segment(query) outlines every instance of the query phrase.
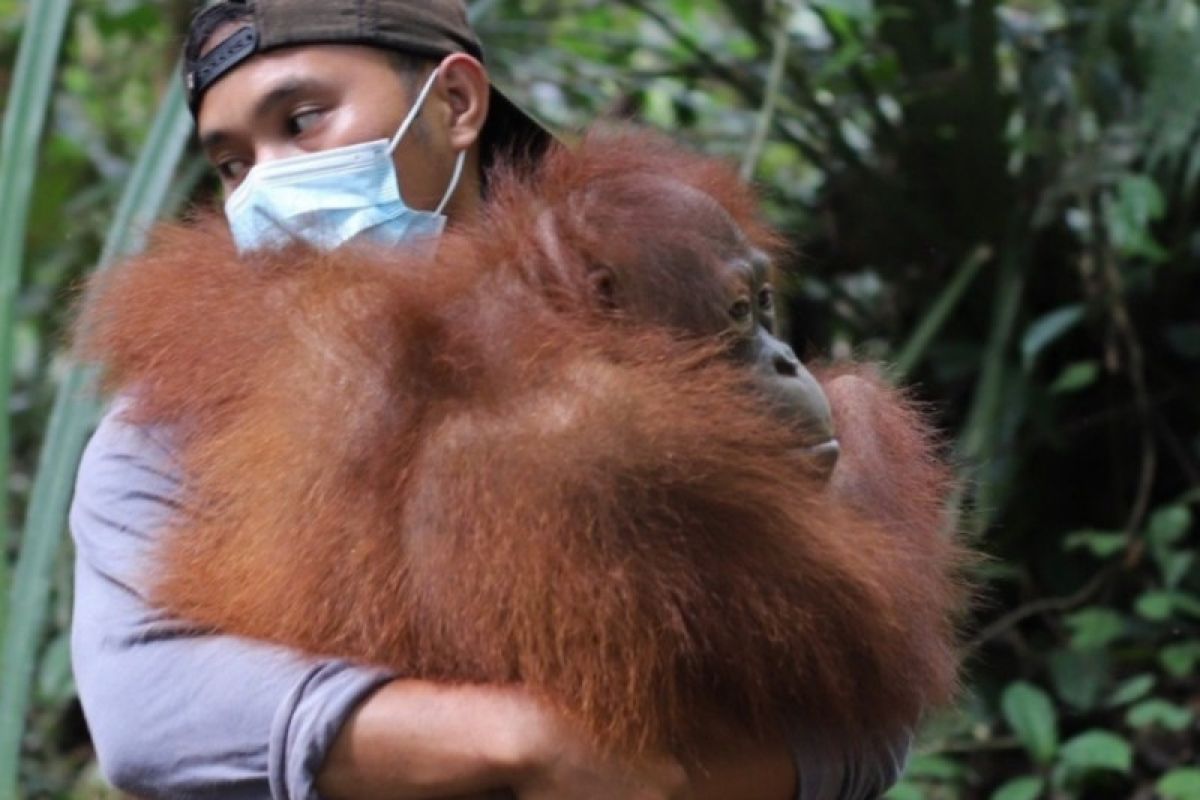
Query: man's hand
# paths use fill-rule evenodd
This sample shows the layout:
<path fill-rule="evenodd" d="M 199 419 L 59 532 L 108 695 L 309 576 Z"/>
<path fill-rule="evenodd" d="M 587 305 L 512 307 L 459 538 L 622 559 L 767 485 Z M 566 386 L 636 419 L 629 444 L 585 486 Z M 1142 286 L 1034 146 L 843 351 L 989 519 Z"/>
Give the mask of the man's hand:
<path fill-rule="evenodd" d="M 518 687 L 450 686 L 414 680 L 397 680 L 370 697 L 347 722 L 329 754 L 319 776 L 318 790 L 330 800 L 453 798 L 476 800 L 505 796 L 496 791 L 508 786 L 519 800 L 723 800 L 734 797 L 750 800 L 791 800 L 796 778 L 788 748 L 781 742 L 771 746 L 737 741 L 713 749 L 712 757 L 688 768 L 669 754 L 653 755 L 633 762 L 623 761 L 597 752 L 574 725 Z"/>
<path fill-rule="evenodd" d="M 688 773 L 679 760 L 666 755 L 654 756 L 632 762 L 623 762 L 595 751 L 573 725 L 552 711 L 531 700 L 524 710 L 529 715 L 519 722 L 517 729 L 528 735 L 522 747 L 529 766 L 527 772 L 513 786 L 520 800 L 611 800 L 616 797 L 631 800 L 693 800 Z"/>

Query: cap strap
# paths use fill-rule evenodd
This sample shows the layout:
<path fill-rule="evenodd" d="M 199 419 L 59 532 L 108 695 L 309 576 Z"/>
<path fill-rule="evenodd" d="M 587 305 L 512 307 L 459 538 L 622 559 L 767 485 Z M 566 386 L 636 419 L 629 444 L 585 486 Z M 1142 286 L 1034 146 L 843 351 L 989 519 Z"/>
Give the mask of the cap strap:
<path fill-rule="evenodd" d="M 200 98 L 208 88 L 226 73 L 257 52 L 259 41 L 258 31 L 252 26 L 245 26 L 227 38 L 197 62 L 196 67 L 187 74 L 187 88 L 193 108 L 198 106 Z"/>

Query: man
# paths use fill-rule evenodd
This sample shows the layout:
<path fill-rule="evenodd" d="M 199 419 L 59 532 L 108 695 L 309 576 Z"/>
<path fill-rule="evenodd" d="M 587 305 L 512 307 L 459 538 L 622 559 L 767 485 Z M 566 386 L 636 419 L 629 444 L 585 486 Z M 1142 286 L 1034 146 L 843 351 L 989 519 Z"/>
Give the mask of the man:
<path fill-rule="evenodd" d="M 430 798 L 476 796 L 496 787 L 511 787 L 522 800 L 614 798 L 853 798 L 874 796 L 896 777 L 897 765 L 890 747 L 873 754 L 821 754 L 815 734 L 803 748 L 791 743 L 730 742 L 691 775 L 667 752 L 638 763 L 618 763 L 590 750 L 568 723 L 516 688 L 447 686 L 395 678 L 383 672 L 337 660 L 312 658 L 261 643 L 207 634 L 152 610 L 143 595 L 156 534 L 168 517 L 181 480 L 168 431 L 135 427 L 122 420 L 119 400 L 98 429 L 83 458 L 70 520 L 78 554 L 73 651 L 80 694 L 105 774 L 124 790 L 151 797 L 288 798 Z M 295 236 L 329 248 L 359 236 L 405 248 L 429 242 L 445 222 L 466 219 L 483 207 L 487 164 L 499 157 L 534 158 L 547 144 L 547 135 L 491 87 L 460 0 L 222 0 L 194 19 L 185 54 L 189 97 L 202 145 L 228 193 L 226 212 L 239 249 L 252 250 Z"/>

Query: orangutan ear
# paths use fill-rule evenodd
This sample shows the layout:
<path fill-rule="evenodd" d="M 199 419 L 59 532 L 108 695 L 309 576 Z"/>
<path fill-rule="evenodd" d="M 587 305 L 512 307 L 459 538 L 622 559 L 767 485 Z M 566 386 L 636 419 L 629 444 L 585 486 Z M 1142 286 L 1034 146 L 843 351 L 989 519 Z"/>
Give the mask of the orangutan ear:
<path fill-rule="evenodd" d="M 616 280 L 612 269 L 606 266 L 593 266 L 588 269 L 587 278 L 588 282 L 589 300 L 592 305 L 598 309 L 606 311 L 612 311 L 617 309 L 616 286 Z"/>

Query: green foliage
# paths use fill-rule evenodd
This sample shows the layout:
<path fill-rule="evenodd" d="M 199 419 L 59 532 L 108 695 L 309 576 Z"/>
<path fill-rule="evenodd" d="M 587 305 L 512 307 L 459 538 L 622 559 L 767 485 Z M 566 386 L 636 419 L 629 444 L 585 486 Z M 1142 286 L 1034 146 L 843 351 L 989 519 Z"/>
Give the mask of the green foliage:
<path fill-rule="evenodd" d="M 799 351 L 884 359 L 928 402 L 967 473 L 962 529 L 992 557 L 981 573 L 989 594 L 969 623 L 970 669 L 960 708 L 931 720 L 895 798 L 1198 798 L 1200 589 L 1195 513 L 1200 493 L 1200 115 L 1200 12 L 1194 0 L 753 0 L 481 0 L 473 9 L 496 79 L 546 121 L 570 129 L 602 116 L 635 117 L 752 170 L 766 197 L 769 216 L 797 243 L 787 294 L 788 326 Z M 173 48 L 189 4 L 131 0 L 76 0 L 49 99 L 40 148 L 28 201 L 5 209 L 26 214 L 18 270 L 10 270 L 13 314 L 1 333 L 12 341 L 0 358 L 10 369 L 9 544 L 0 565 L 36 572 L 35 612 L 24 618 L 20 707 L 25 707 L 21 785 L 29 796 L 100 796 L 66 668 L 71 555 L 59 543 L 64 461 L 82 429 L 47 437 L 55 397 L 74 394 L 80 376 L 67 369 L 60 346 L 70 286 L 98 261 L 108 228 L 141 234 L 152 215 L 113 220 L 176 60 Z M 29 14 L 49 3 L 0 0 L 0 64 L 12 63 Z M 33 117 L 11 110 L 37 87 L 0 66 L 6 121 Z M 207 197 L 187 168 L 163 205 Z"/>
<path fill-rule="evenodd" d="M 1005 719 L 1021 743 L 1036 762 L 1044 764 L 1053 758 L 1058 748 L 1057 722 L 1055 709 L 1050 699 L 1043 691 L 1032 685 L 1024 682 L 1016 682 L 1006 688 L 1002 698 L 1002 708 Z"/>

